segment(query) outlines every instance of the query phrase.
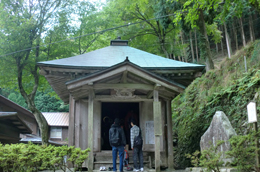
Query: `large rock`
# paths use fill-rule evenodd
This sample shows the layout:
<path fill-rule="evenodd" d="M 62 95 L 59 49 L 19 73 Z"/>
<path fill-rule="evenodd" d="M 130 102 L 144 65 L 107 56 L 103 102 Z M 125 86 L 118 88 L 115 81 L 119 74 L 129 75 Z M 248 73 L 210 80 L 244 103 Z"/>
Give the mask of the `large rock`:
<path fill-rule="evenodd" d="M 221 111 L 217 111 L 214 116 L 210 126 L 201 138 L 200 145 L 201 151 L 202 151 L 209 148 L 213 144 L 215 147 L 218 141 L 224 141 L 226 142 L 219 146 L 218 152 L 222 152 L 222 159 L 225 163 L 227 162 L 231 162 L 231 159 L 229 159 L 225 158 L 225 151 L 227 151 L 231 149 L 231 147 L 229 141 L 228 141 L 232 136 L 237 135 L 235 131 L 231 125 L 229 120 L 225 114 L 225 113 Z"/>

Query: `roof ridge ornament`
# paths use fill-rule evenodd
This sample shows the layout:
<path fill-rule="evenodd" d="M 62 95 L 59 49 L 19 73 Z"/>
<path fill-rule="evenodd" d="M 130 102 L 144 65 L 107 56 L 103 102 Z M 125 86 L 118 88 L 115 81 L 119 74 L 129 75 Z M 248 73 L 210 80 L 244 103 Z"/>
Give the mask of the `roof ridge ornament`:
<path fill-rule="evenodd" d="M 124 62 L 130 62 L 130 59 L 129 61 L 128 56 L 126 56 L 126 60 L 125 58 Z"/>

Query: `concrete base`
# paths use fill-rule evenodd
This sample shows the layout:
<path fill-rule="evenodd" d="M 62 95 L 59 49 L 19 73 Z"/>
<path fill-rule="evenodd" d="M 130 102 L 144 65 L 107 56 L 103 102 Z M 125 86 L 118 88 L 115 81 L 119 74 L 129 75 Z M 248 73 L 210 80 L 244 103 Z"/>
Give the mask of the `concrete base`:
<path fill-rule="evenodd" d="M 186 168 L 185 171 L 188 172 L 202 172 L 206 171 L 206 168 L 198 167 L 195 167 L 191 168 Z M 238 170 L 234 168 L 222 167 L 220 170 L 220 172 L 238 172 Z"/>

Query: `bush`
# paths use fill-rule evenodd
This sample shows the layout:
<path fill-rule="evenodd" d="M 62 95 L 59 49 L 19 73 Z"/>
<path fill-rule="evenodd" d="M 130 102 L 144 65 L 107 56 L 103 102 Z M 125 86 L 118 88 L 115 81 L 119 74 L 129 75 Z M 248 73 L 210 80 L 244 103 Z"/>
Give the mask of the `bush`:
<path fill-rule="evenodd" d="M 87 159 L 90 149 L 82 150 L 73 146 L 67 147 L 69 146 L 63 146 L 59 147 L 51 145 L 47 146 L 37 145 L 30 143 L 28 144 L 13 144 L 9 145 L 9 144 L 4 145 L 0 144 L 0 167 L 2 167 L 4 171 L 21 172 L 32 172 L 42 170 L 52 170 L 54 171 L 58 169 L 66 171 L 67 165 L 70 161 L 76 169 L 82 167 L 83 162 Z"/>
<path fill-rule="evenodd" d="M 186 157 L 191 159 L 191 164 L 195 166 L 196 167 L 201 166 L 199 167 L 204 167 L 207 172 L 220 172 L 220 166 L 221 168 L 224 164 L 221 157 L 222 155 L 222 153 L 218 151 L 219 146 L 225 142 L 223 141 L 218 141 L 217 145 L 215 146 L 213 145 L 207 149 L 203 150 L 200 156 L 200 152 L 198 150 L 193 153 L 192 155 L 188 154 L 186 154 Z"/>
<path fill-rule="evenodd" d="M 232 165 L 236 166 L 236 167 L 239 171 L 244 172 L 259 171 L 258 167 L 255 166 L 255 153 L 257 150 L 256 146 L 255 145 L 255 139 L 258 138 L 256 133 L 249 133 L 251 134 L 234 136 L 229 140 L 232 148 L 232 150 L 227 152 L 227 155 L 233 158 L 234 159 Z"/>

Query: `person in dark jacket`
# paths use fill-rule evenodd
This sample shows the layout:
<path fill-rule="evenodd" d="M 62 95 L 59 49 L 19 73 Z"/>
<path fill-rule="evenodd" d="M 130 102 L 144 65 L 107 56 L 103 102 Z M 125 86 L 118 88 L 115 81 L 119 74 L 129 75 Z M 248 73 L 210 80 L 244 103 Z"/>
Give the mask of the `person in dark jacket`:
<path fill-rule="evenodd" d="M 119 152 L 120 164 L 119 168 L 120 172 L 124 171 L 123 170 L 123 164 L 124 152 L 124 148 L 126 144 L 126 140 L 125 135 L 123 130 L 120 126 L 120 120 L 117 118 L 116 118 L 113 125 L 111 127 L 109 131 L 109 141 L 112 148 L 113 164 L 113 171 L 117 171 L 116 165 L 117 153 L 118 152 Z M 119 137 L 116 136 L 120 135 L 119 136 Z"/>

